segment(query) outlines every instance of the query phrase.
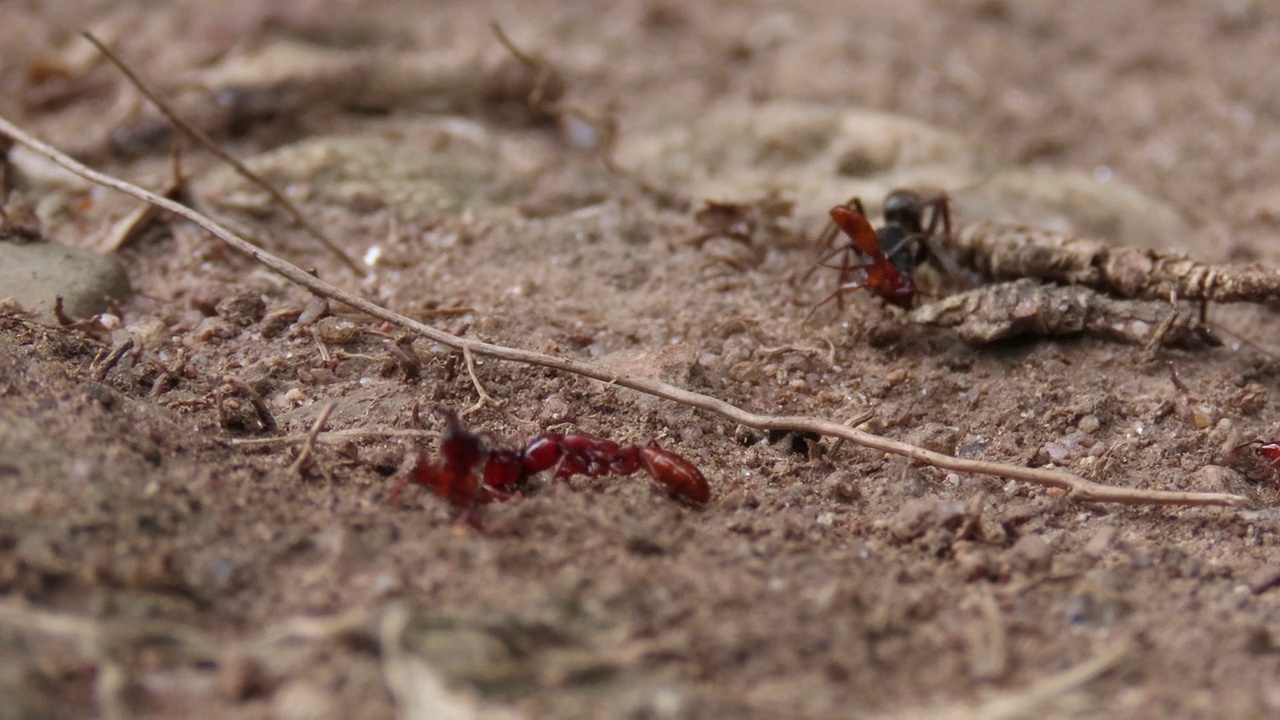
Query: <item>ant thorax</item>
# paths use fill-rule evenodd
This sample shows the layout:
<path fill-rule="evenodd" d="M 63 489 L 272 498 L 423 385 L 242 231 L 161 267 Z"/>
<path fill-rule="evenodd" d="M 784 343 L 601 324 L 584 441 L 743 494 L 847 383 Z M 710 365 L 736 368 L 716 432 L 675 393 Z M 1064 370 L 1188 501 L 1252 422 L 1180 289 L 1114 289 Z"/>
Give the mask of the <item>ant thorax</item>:
<path fill-rule="evenodd" d="M 886 258 L 903 274 L 910 275 L 928 258 L 928 251 L 922 234 L 897 225 L 888 225 L 877 230 L 877 238 Z"/>

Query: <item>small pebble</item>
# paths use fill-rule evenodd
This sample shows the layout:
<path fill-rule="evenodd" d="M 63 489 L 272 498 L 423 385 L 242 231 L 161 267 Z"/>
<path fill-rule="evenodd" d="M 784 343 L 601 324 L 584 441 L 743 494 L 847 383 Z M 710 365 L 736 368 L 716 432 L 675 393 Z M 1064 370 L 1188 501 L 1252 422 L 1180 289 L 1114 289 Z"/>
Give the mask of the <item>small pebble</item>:
<path fill-rule="evenodd" d="M 129 324 L 128 329 L 130 333 L 136 340 L 139 346 L 153 351 L 159 349 L 169 338 L 169 329 L 167 324 L 158 317 L 146 317 Z"/>
<path fill-rule="evenodd" d="M 327 344 L 340 345 L 349 343 L 358 338 L 361 332 L 361 327 L 353 321 L 333 316 L 329 316 L 320 319 L 314 325 L 313 329 L 317 339 Z"/>
<path fill-rule="evenodd" d="M 924 499 L 913 499 L 906 502 L 888 523 L 888 529 L 898 540 L 909 540 L 922 534 L 927 527 L 930 519 L 934 512 L 935 501 Z"/>
<path fill-rule="evenodd" d="M 952 552 L 962 577 L 967 583 L 984 578 L 995 578 L 999 576 L 999 569 L 992 560 L 990 551 L 978 543 L 961 539 L 952 544 Z"/>
<path fill-rule="evenodd" d="M 223 319 L 235 325 L 246 327 L 261 320 L 265 314 L 266 306 L 260 294 L 256 291 L 242 291 L 224 298 L 218 302 L 215 307 L 216 314 Z"/>
<path fill-rule="evenodd" d="M 204 318 L 192 333 L 196 339 L 202 342 L 209 342 L 221 339 L 230 339 L 239 335 L 240 328 L 216 316 Z"/>
<path fill-rule="evenodd" d="M 192 284 L 187 291 L 187 300 L 189 305 L 206 316 L 214 316 L 217 312 L 216 307 L 226 296 L 228 291 L 227 286 L 223 283 L 208 281 L 200 281 Z"/>
<path fill-rule="evenodd" d="M 739 383 L 755 383 L 761 380 L 764 376 L 764 371 L 757 363 L 749 361 L 742 361 L 731 366 L 727 374 L 730 380 Z"/>
<path fill-rule="evenodd" d="M 1112 525 L 1105 525 L 1098 529 L 1086 544 L 1083 550 L 1085 554 L 1093 558 L 1097 558 L 1103 555 L 1112 543 L 1117 533 L 1116 527 Z"/>
<path fill-rule="evenodd" d="M 888 521 L 887 528 L 898 540 L 910 540 L 923 534 L 931 527 L 956 527 L 968 512 L 967 504 L 960 501 L 947 501 L 924 498 L 916 498 L 907 501 L 893 518 Z"/>
<path fill-rule="evenodd" d="M 1019 539 L 1008 551 L 1011 562 L 1014 566 L 1027 572 L 1042 572 L 1049 569 L 1053 552 L 1051 546 L 1040 535 L 1026 535 Z"/>
<path fill-rule="evenodd" d="M 1100 420 L 1094 415 L 1091 414 L 1082 416 L 1078 422 L 1078 429 L 1082 432 L 1088 434 L 1092 434 L 1098 431 L 1101 426 Z"/>
<path fill-rule="evenodd" d="M 1244 477 L 1238 472 L 1230 468 L 1216 465 L 1204 465 L 1191 475 L 1191 488 L 1198 491 L 1207 492 L 1218 492 L 1239 493 L 1245 488 Z"/>
<path fill-rule="evenodd" d="M 1041 448 L 1041 452 L 1054 462 L 1060 462 L 1066 458 L 1068 454 L 1068 448 L 1062 444 L 1054 442 L 1045 442 Z"/>
<path fill-rule="evenodd" d="M 220 691 L 228 698 L 238 703 L 261 693 L 266 687 L 266 673 L 261 663 L 248 655 L 237 653 L 231 653 L 220 661 L 217 682 Z"/>
<path fill-rule="evenodd" d="M 885 375 L 884 381 L 890 385 L 895 386 L 901 383 L 907 379 L 908 375 L 907 371 L 902 368 L 898 368 Z"/>
<path fill-rule="evenodd" d="M 862 497 L 862 493 L 853 474 L 846 471 L 836 471 L 827 476 L 824 482 L 829 497 L 843 503 L 853 503 L 859 501 Z"/>
<path fill-rule="evenodd" d="M 927 422 L 908 433 L 907 441 L 931 451 L 949 455 L 953 455 L 960 438 L 960 428 L 935 422 Z"/>
<path fill-rule="evenodd" d="M 1217 420 L 1217 410 L 1211 406 L 1201 404 L 1191 407 L 1191 415 L 1192 421 L 1195 427 L 1202 430 L 1206 429 L 1213 425 Z"/>
<path fill-rule="evenodd" d="M 1265 591 L 1280 585 L 1280 565 L 1266 566 L 1254 572 L 1246 579 L 1245 583 L 1253 594 L 1260 594 Z"/>

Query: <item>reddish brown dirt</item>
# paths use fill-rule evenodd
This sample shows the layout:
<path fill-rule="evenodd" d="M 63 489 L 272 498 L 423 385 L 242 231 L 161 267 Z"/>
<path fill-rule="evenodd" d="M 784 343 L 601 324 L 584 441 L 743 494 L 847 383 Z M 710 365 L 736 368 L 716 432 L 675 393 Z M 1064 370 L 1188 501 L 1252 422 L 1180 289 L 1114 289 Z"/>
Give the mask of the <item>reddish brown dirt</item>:
<path fill-rule="evenodd" d="M 802 321 L 827 286 L 804 280 L 822 210 L 845 197 L 800 197 L 795 225 L 742 248 L 697 238 L 699 197 L 666 180 L 658 193 L 607 171 L 548 124 L 531 123 L 515 94 L 496 104 L 467 87 L 442 90 L 448 122 L 410 103 L 369 112 L 315 98 L 316 111 L 256 120 L 219 136 L 242 158 L 323 135 L 372 139 L 457 163 L 453 205 L 404 207 L 377 188 L 330 190 L 319 174 L 289 189 L 354 256 L 382 247 L 376 279 L 363 285 L 278 212 L 232 214 L 225 194 L 216 210 L 323 277 L 453 332 L 653 376 L 757 410 L 844 419 L 875 403 L 874 432 L 971 457 L 1065 468 L 1120 486 L 1241 492 L 1257 498 L 1257 511 L 1078 505 L 1031 485 L 944 473 L 852 447 L 771 437 L 674 404 L 546 370 L 482 359 L 477 376 L 506 409 L 481 408 L 467 422 L 503 443 L 566 427 L 634 443 L 652 437 L 702 465 L 715 498 L 703 510 L 673 502 L 640 476 L 548 483 L 537 495 L 486 508 L 482 530 L 459 524 L 438 498 L 412 491 L 394 508 L 386 500 L 406 457 L 433 444 L 436 406 L 467 409 L 478 399 L 461 358 L 423 341 L 406 342 L 421 370 L 408 378 L 385 344 L 397 330 L 340 309 L 310 329 L 271 317 L 310 299 L 180 222 L 120 250 L 137 295 L 119 312 L 138 346 L 98 382 L 92 374 L 101 339 L 0 318 L 0 686 L 10 716 L 379 717 L 476 701 L 536 717 L 844 717 L 863 714 L 1266 716 L 1280 712 L 1280 591 L 1266 581 L 1279 571 L 1276 475 L 1236 443 L 1277 434 L 1280 333 L 1270 308 L 1211 308 L 1212 322 L 1232 333 L 1226 348 L 1165 350 L 1154 362 L 1134 348 L 1090 338 L 971 348 L 944 331 L 904 325 L 897 311 L 867 297 Z M 71 52 L 81 27 L 107 28 L 117 51 L 164 91 L 194 68 L 217 65 L 232 45 L 289 36 L 330 47 L 458 52 L 493 68 L 506 56 L 486 25 L 495 16 L 524 48 L 540 50 L 564 72 L 573 105 L 615 113 L 624 138 L 699 129 L 709 108 L 728 99 L 872 107 L 919 119 L 968 139 L 995 164 L 1107 173 L 1170 205 L 1190 231 L 1167 242 L 1210 259 L 1280 260 L 1272 238 L 1280 218 L 1280 87 L 1269 80 L 1280 36 L 1280 8 L 1261 2 L 870 2 L 833 17 L 830 3 L 345 3 L 319 1 L 101 8 L 76 2 L 14 3 L 0 32 L 0 109 L 28 129 L 116 174 L 159 188 L 169 168 L 165 142 L 127 158 L 100 144 L 124 79 L 100 63 L 55 88 L 32 70 Z M 215 403 L 229 375 L 263 394 L 284 436 L 305 433 L 325 400 L 339 403 L 327 429 L 424 431 L 421 438 L 372 434 L 325 438 L 301 473 L 288 471 L 300 442 L 246 442 L 270 438 L 241 392 Z M 95 191 L 42 215 L 49 238 L 92 248 L 133 202 Z M 456 693 L 413 704 L 396 681 L 440 675 Z M 1055 690 L 1051 679 L 1090 662 L 1097 671 Z M 189 169 L 202 174 L 217 163 L 188 147 Z M 13 201 L 37 207 L 43 189 L 33 181 Z"/>

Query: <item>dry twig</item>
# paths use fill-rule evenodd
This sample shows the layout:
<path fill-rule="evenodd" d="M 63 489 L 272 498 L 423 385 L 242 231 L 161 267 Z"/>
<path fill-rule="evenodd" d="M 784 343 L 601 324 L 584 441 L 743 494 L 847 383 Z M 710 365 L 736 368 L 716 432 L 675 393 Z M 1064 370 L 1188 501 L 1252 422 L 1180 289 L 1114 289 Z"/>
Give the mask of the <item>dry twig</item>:
<path fill-rule="evenodd" d="M 135 344 L 133 338 L 127 338 L 122 342 L 117 344 L 94 361 L 91 368 L 91 375 L 95 381 L 102 382 L 107 375 L 127 352 L 133 348 Z"/>
<path fill-rule="evenodd" d="M 336 407 L 336 401 L 330 400 L 323 405 L 315 421 L 307 434 L 302 448 L 297 457 L 287 470 L 289 474 L 300 472 L 303 466 L 312 457 L 317 436 L 321 433 L 330 416 Z"/>
<path fill-rule="evenodd" d="M 533 112 L 546 114 L 563 123 L 565 118 L 573 118 L 592 128 L 599 135 L 595 147 L 607 169 L 618 171 L 613 159 L 613 151 L 616 144 L 618 129 L 617 120 L 612 115 L 592 113 L 578 107 L 563 102 L 559 97 L 564 93 L 566 85 L 563 75 L 554 65 L 539 55 L 528 53 L 516 46 L 498 23 L 494 21 L 489 25 L 500 43 L 534 76 L 534 85 L 527 99 L 527 104 Z"/>
<path fill-rule="evenodd" d="M 225 376 L 223 379 L 226 384 L 246 397 L 250 402 L 265 431 L 272 433 L 278 432 L 278 426 L 264 399 L 258 391 L 243 381 L 232 376 Z M 219 408 L 221 413 L 221 402 Z"/>
<path fill-rule="evenodd" d="M 476 374 L 474 356 L 471 348 L 464 346 L 461 349 L 469 377 L 478 395 L 477 402 L 459 414 L 460 417 L 466 417 L 488 405 L 501 409 L 505 404 L 493 398 L 486 390 Z"/>
<path fill-rule="evenodd" d="M 60 326 L 67 327 L 75 325 L 76 321 L 65 313 L 64 299 L 62 295 L 55 296 L 54 312 L 54 316 Z"/>
<path fill-rule="evenodd" d="M 421 365 L 411 352 L 411 348 L 403 347 L 393 338 L 385 338 L 384 343 L 389 353 L 403 373 L 406 380 L 416 380 L 421 374 Z"/>
<path fill-rule="evenodd" d="M 718 415 L 733 422 L 761 430 L 788 430 L 841 438 L 868 449 L 897 455 L 954 472 L 995 476 L 1061 489 L 1073 500 L 1128 504 L 1250 507 L 1250 499 L 1236 494 L 1152 490 L 1104 486 L 1064 471 L 1016 466 L 1002 463 L 954 457 L 845 426 L 837 422 L 806 416 L 779 416 L 749 412 L 728 402 L 652 379 L 617 373 L 588 363 L 459 337 L 395 312 L 313 276 L 298 267 L 258 247 L 200 213 L 117 178 L 94 170 L 30 135 L 0 115 L 0 132 L 89 181 L 118 191 L 180 215 L 281 276 L 316 293 L 403 328 L 445 346 L 483 356 L 567 372 L 630 389 Z"/>
<path fill-rule="evenodd" d="M 402 437 L 418 439 L 427 438 L 439 438 L 440 432 L 432 430 L 395 429 L 346 429 L 319 433 L 315 436 L 316 442 L 346 442 L 352 440 L 375 438 Z M 305 442 L 310 436 L 310 432 L 283 436 L 260 438 L 234 438 L 229 441 L 232 446 L 257 447 Z"/>

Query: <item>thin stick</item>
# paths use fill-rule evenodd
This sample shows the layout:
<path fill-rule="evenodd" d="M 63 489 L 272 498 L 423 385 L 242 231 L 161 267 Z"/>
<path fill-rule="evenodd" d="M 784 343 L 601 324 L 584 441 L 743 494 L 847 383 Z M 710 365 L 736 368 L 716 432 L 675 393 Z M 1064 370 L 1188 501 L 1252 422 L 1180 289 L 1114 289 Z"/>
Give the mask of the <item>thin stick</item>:
<path fill-rule="evenodd" d="M 540 57 L 525 52 L 512 41 L 497 21 L 490 21 L 490 28 L 502 45 L 522 64 L 536 77 L 534 87 L 527 99 L 528 106 L 539 112 L 545 108 L 545 93 L 550 81 L 555 74 L 555 70 L 552 65 Z"/>
<path fill-rule="evenodd" d="M 290 474 L 300 472 L 303 466 L 312 457 L 317 436 L 321 433 L 330 416 L 336 407 L 337 403 L 330 399 L 322 407 L 319 414 L 306 436 L 304 444 L 297 457 L 287 470 Z"/>
<path fill-rule="evenodd" d="M 437 431 L 429 430 L 395 429 L 349 429 L 317 433 L 316 441 L 336 442 L 358 439 L 396 437 L 419 438 L 437 438 L 441 434 Z M 310 433 L 262 438 L 234 438 L 229 441 L 231 445 L 249 447 L 272 446 L 306 441 Z"/>
<path fill-rule="evenodd" d="M 562 371 L 613 384 L 721 416 L 726 419 L 758 430 L 788 430 L 841 438 L 868 449 L 903 456 L 911 460 L 958 473 L 978 474 L 1013 479 L 1063 490 L 1075 501 L 1112 502 L 1119 504 L 1251 507 L 1251 499 L 1236 494 L 1166 491 L 1105 486 L 1064 471 L 1024 467 L 995 462 L 949 456 L 906 443 L 865 432 L 828 420 L 806 416 L 777 416 L 750 412 L 727 402 L 652 379 L 613 372 L 590 364 L 531 351 L 462 338 L 412 319 L 316 278 L 298 267 L 254 245 L 202 214 L 127 182 L 91 169 L 27 133 L 0 115 L 0 132 L 87 180 L 118 191 L 180 215 L 281 276 L 321 296 L 335 300 L 371 316 L 405 328 L 425 338 L 460 351 L 464 349 L 478 355 Z"/>
<path fill-rule="evenodd" d="M 401 347 L 393 338 L 386 338 L 384 343 L 392 357 L 400 367 L 406 380 L 415 380 L 421 375 L 421 365 L 416 358 L 411 355 L 406 349 Z"/>
<path fill-rule="evenodd" d="M 527 53 L 516 46 L 497 21 L 491 21 L 490 26 L 492 31 L 503 46 L 535 76 L 534 86 L 526 101 L 531 110 L 538 113 L 545 113 L 558 119 L 568 116 L 575 117 L 598 131 L 601 137 L 597 150 L 607 170 L 621 174 L 613 159 L 613 152 L 617 139 L 618 128 L 616 119 L 612 115 L 593 113 L 565 103 L 558 98 L 547 100 L 548 89 L 560 73 L 555 66 L 540 56 Z"/>
<path fill-rule="evenodd" d="M 248 398 L 265 430 L 271 433 L 278 433 L 278 426 L 264 399 L 258 391 L 240 379 L 228 375 L 223 378 L 224 382 Z"/>
<path fill-rule="evenodd" d="M 55 318 L 61 326 L 66 327 L 74 325 L 76 321 L 68 316 L 65 311 L 63 295 L 55 296 L 54 314 Z"/>
<path fill-rule="evenodd" d="M 178 115 L 146 85 L 129 66 L 88 30 L 81 33 L 90 42 L 149 100 L 154 104 L 167 119 L 207 149 L 232 167 L 245 178 L 265 191 L 290 214 L 297 224 L 323 244 L 328 251 L 359 277 L 366 277 L 369 273 L 352 259 L 331 239 L 321 230 L 307 219 L 298 207 L 270 183 L 220 147 L 210 136 Z"/>
<path fill-rule="evenodd" d="M 134 347 L 134 339 L 128 338 L 111 349 L 100 362 L 94 362 L 91 373 L 94 380 L 100 382 L 104 380 L 106 376 L 115 366 L 125 354 Z"/>
<path fill-rule="evenodd" d="M 473 406 L 459 413 L 460 417 L 465 417 L 481 409 L 488 404 L 498 408 L 502 408 L 503 404 L 492 397 L 486 390 L 476 374 L 473 351 L 464 345 L 461 349 L 469 376 L 478 395 L 478 400 Z"/>

